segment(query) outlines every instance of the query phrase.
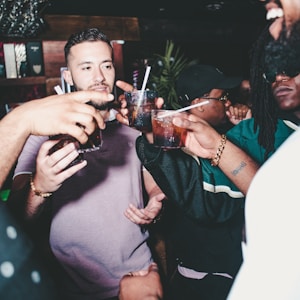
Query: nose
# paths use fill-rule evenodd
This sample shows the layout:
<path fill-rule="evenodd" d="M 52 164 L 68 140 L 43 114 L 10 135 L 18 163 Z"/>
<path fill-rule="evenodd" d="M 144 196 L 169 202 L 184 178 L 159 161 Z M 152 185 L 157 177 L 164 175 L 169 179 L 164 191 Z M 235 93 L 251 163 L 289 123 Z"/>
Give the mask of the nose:
<path fill-rule="evenodd" d="M 100 67 L 96 69 L 95 74 L 95 80 L 99 82 L 103 82 L 105 78 L 103 74 L 102 70 Z"/>
<path fill-rule="evenodd" d="M 284 73 L 280 73 L 276 75 L 276 80 L 274 81 L 278 82 L 287 81 L 291 78 L 289 76 Z"/>

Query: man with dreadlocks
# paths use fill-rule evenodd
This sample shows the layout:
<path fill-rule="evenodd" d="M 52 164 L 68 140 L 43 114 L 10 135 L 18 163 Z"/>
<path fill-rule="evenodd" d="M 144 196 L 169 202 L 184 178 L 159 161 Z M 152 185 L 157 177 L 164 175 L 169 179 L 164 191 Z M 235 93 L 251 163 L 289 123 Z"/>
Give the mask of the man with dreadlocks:
<path fill-rule="evenodd" d="M 258 140 L 260 145 L 266 149 L 266 157 L 277 148 L 275 146 L 275 133 L 278 128 L 278 120 L 287 120 L 291 121 L 299 126 L 300 116 L 300 62 L 299 58 L 300 52 L 300 47 L 299 24 L 295 24 L 291 30 L 286 27 L 286 22 L 282 22 L 282 18 L 278 18 L 269 26 L 265 29 L 257 41 L 254 49 L 250 71 L 250 79 L 252 90 L 251 100 L 252 104 L 252 109 L 255 125 L 255 129 L 259 128 Z M 272 1 L 266 5 L 272 7 L 277 3 Z"/>

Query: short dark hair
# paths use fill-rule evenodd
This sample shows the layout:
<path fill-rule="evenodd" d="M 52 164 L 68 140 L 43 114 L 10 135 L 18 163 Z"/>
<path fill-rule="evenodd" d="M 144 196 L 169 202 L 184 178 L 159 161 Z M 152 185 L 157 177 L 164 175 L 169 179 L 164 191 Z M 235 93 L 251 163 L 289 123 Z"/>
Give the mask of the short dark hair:
<path fill-rule="evenodd" d="M 64 48 L 65 59 L 66 63 L 68 62 L 68 58 L 70 51 L 71 47 L 72 47 L 83 42 L 89 41 L 91 42 L 98 41 L 102 41 L 108 44 L 112 50 L 112 46 L 110 41 L 104 33 L 102 32 L 97 28 L 89 28 L 82 31 L 72 34 L 69 38 Z"/>

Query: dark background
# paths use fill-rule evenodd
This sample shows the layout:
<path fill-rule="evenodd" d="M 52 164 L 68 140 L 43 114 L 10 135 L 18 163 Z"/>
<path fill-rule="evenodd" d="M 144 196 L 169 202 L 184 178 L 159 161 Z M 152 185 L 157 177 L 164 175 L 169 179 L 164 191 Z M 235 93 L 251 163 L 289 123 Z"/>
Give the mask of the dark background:
<path fill-rule="evenodd" d="M 249 52 L 254 42 L 266 24 L 264 2 L 257 0 L 187 0 L 176 3 L 170 0 L 160 1 L 125 1 L 121 2 L 93 0 L 76 1 L 66 0 L 52 0 L 43 12 L 47 14 L 62 14 L 112 16 L 138 17 L 139 22 L 141 42 L 126 42 L 124 48 L 124 56 L 126 61 L 132 61 L 136 58 L 140 59 L 147 58 L 154 53 L 164 53 L 166 40 L 173 40 L 182 50 L 187 57 L 198 60 L 202 63 L 214 64 L 228 74 L 237 74 L 247 77 L 249 68 Z"/>

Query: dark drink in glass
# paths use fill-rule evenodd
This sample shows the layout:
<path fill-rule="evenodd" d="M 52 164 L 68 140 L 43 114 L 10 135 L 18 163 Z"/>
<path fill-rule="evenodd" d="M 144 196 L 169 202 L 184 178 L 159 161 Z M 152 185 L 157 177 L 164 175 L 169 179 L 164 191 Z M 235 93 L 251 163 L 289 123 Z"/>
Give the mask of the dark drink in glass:
<path fill-rule="evenodd" d="M 145 90 L 142 94 L 142 90 L 136 90 L 131 92 L 125 92 L 125 96 L 127 104 L 128 112 L 128 116 L 129 126 L 134 128 L 142 132 L 151 132 L 152 128 L 151 117 L 151 110 L 155 108 L 155 101 L 157 97 L 157 93 L 155 91 Z"/>
<path fill-rule="evenodd" d="M 185 146 L 184 145 L 187 131 L 186 129 L 175 126 L 172 121 L 175 115 L 168 116 L 167 114 L 171 110 L 152 110 L 152 121 L 153 141 L 155 146 L 162 148 L 166 150 L 171 149 L 177 149 Z"/>

